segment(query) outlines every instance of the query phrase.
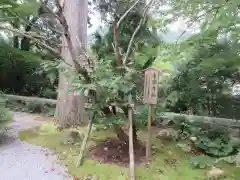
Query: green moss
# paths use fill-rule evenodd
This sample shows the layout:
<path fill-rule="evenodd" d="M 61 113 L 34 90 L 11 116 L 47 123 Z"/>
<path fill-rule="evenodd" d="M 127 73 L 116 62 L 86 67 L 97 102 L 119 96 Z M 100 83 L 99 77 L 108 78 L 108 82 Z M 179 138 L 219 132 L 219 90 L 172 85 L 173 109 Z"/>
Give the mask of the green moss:
<path fill-rule="evenodd" d="M 87 153 L 83 166 L 79 168 L 75 167 L 77 157 L 79 153 L 80 147 L 80 143 L 76 143 L 75 145 L 64 145 L 60 143 L 62 139 L 61 133 L 54 130 L 54 126 L 51 124 L 48 125 L 44 124 L 37 133 L 30 130 L 23 131 L 19 133 L 19 137 L 23 140 L 27 141 L 33 144 L 40 145 L 47 147 L 56 151 L 59 155 L 59 162 L 67 166 L 70 173 L 73 177 L 82 177 L 92 175 L 96 175 L 102 180 L 125 180 L 128 175 L 128 168 L 121 167 L 116 165 L 106 164 L 102 164 L 91 159 Z M 207 170 L 194 170 L 190 167 L 189 162 L 190 156 L 177 148 L 175 143 L 171 142 L 164 142 L 164 143 L 157 139 L 153 138 L 153 142 L 154 144 L 153 149 L 155 154 L 151 163 L 148 167 L 143 165 L 139 165 L 136 169 L 136 178 L 139 180 L 155 180 L 159 179 L 164 180 L 205 180 L 205 175 Z M 93 129 L 92 135 L 88 144 L 88 148 L 105 139 L 114 136 L 113 132 L 110 130 L 99 130 Z M 239 169 L 234 166 L 228 165 L 223 163 L 216 166 L 224 169 L 228 176 L 233 175 L 235 179 L 239 179 L 240 175 Z M 145 141 L 146 137 L 144 132 L 140 132 L 141 140 Z M 173 164 L 169 163 L 166 163 L 166 160 L 172 160 L 170 159 L 177 160 Z M 81 128 L 77 130 L 85 133 L 86 129 L 85 128 Z"/>
<path fill-rule="evenodd" d="M 57 131 L 56 127 L 53 122 L 49 123 L 45 123 L 40 126 L 39 130 L 41 133 L 45 133 L 44 132 L 49 134 L 52 133 L 56 133 Z"/>

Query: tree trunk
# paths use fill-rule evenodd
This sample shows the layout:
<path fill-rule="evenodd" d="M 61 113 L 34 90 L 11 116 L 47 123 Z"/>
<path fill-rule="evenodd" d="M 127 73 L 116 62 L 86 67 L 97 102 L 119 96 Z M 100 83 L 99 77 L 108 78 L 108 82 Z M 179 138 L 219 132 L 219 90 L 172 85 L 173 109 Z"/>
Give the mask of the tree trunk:
<path fill-rule="evenodd" d="M 117 135 L 118 139 L 122 140 L 120 141 L 128 142 L 129 138 L 129 137 L 124 131 L 121 127 L 120 125 L 116 124 L 114 124 L 113 127 L 114 130 Z M 134 144 L 137 144 L 138 143 L 137 134 L 137 129 L 135 124 L 133 122 L 133 140 Z M 116 107 L 114 106 L 112 106 L 112 111 L 113 111 L 112 113 L 108 107 L 103 108 L 105 109 L 103 110 L 105 115 L 112 114 L 116 115 Z M 124 114 L 125 114 L 128 119 L 128 109 L 127 107 L 123 107 Z"/>
<path fill-rule="evenodd" d="M 29 51 L 30 49 L 31 44 L 30 43 L 30 39 L 26 37 L 23 37 L 21 41 L 21 50 Z M 37 17 L 33 17 L 31 20 L 30 17 L 28 21 L 30 22 L 26 25 L 25 29 L 25 32 L 30 32 L 33 26 L 36 22 L 38 20 L 38 16 L 35 16 Z"/>
<path fill-rule="evenodd" d="M 72 0 L 67 1 L 65 0 L 63 6 L 63 11 L 66 21 L 68 25 L 68 29 L 73 47 L 72 47 L 77 57 L 72 57 L 69 50 L 65 36 L 63 37 L 61 53 L 64 60 L 69 64 L 73 65 L 73 58 L 80 59 L 81 54 L 79 40 L 81 43 L 81 48 L 86 49 L 87 41 L 87 26 L 88 4 L 88 0 Z M 85 110 L 84 106 L 85 100 L 84 96 L 81 94 L 77 96 L 73 96 L 73 89 L 72 84 L 74 79 L 74 75 L 68 76 L 65 72 L 60 71 L 59 76 L 59 87 L 58 100 L 56 109 L 56 113 L 55 115 L 57 124 L 61 127 L 69 127 L 77 126 L 83 123 L 87 119 Z M 85 59 L 81 59 L 81 63 L 84 63 Z"/>
<path fill-rule="evenodd" d="M 13 40 L 13 47 L 15 48 L 19 48 L 19 36 L 18 35 L 14 35 Z M 18 20 L 14 20 L 12 24 L 14 28 L 19 29 L 20 25 L 19 27 L 19 21 Z"/>

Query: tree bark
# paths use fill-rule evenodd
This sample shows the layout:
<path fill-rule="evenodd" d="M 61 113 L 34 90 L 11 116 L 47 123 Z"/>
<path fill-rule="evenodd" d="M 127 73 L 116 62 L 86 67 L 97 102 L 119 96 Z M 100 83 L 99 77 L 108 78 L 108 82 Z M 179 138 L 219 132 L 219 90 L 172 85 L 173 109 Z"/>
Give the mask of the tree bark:
<path fill-rule="evenodd" d="M 65 17 L 68 27 L 68 29 L 73 50 L 76 57 L 72 57 L 70 51 L 69 47 L 67 47 L 67 41 L 65 36 L 62 37 L 62 46 L 61 53 L 62 57 L 66 62 L 74 67 L 73 58 L 78 59 L 79 64 L 83 64 L 85 60 L 83 55 L 81 53 L 79 41 L 81 42 L 81 48 L 86 49 L 87 43 L 87 27 L 88 5 L 88 0 L 73 0 L 69 1 L 65 0 L 63 4 L 63 13 Z M 84 106 L 85 100 L 83 94 L 75 96 L 73 94 L 73 86 L 72 88 L 73 81 L 76 76 L 68 76 L 65 72 L 60 71 L 59 76 L 59 88 L 58 99 L 55 116 L 56 121 L 59 126 L 63 128 L 66 127 L 76 127 L 84 122 L 88 119 L 86 113 Z"/>

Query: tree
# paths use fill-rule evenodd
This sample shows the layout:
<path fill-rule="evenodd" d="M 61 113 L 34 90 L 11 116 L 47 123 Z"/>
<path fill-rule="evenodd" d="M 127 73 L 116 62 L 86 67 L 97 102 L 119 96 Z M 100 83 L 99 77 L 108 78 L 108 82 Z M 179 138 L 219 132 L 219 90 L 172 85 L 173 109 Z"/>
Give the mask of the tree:
<path fill-rule="evenodd" d="M 119 73 L 118 67 L 122 65 L 122 63 L 126 63 L 130 67 L 137 71 L 144 69 L 152 65 L 155 59 L 158 45 L 161 44 L 161 40 L 156 35 L 152 33 L 147 23 L 149 18 L 148 13 L 144 18 L 141 12 L 148 6 L 142 1 L 135 1 L 131 2 L 118 0 L 112 1 L 96 1 L 96 5 L 102 14 L 109 14 L 108 19 L 104 18 L 107 27 L 104 35 L 97 31 L 94 35 L 95 40 L 91 47 L 93 51 L 97 56 L 97 61 L 103 61 L 108 64 L 110 63 L 113 66 L 110 66 L 111 70 L 114 75 Z M 124 99 L 126 99 L 129 92 L 125 92 L 119 89 L 119 95 L 121 98 L 122 104 L 120 108 L 122 108 L 127 118 L 128 115 L 128 109 L 126 105 L 127 104 L 123 105 Z M 129 140 L 127 136 L 118 124 L 114 124 L 114 128 L 119 138 L 125 141 Z M 134 77 L 133 81 L 137 84 L 135 89 L 131 91 L 135 101 L 137 91 L 143 91 L 137 87 L 142 83 L 142 75 L 137 79 Z M 133 136 L 136 143 L 137 141 L 137 119 L 133 125 Z M 112 112 L 105 108 L 105 113 L 111 116 Z M 132 37 L 136 30 L 136 36 Z M 130 9 L 134 4 L 135 4 L 134 8 Z M 118 26 L 119 19 L 121 22 Z M 127 16 L 124 15 L 127 11 Z M 132 38 L 132 45 L 130 42 Z M 129 49 L 129 43 L 131 47 Z M 129 9 L 132 10 L 128 12 Z M 141 21 L 143 21 L 140 26 Z M 119 109 L 119 103 L 118 106 Z"/>
<path fill-rule="evenodd" d="M 0 28 L 13 32 L 15 35 L 15 42 L 19 39 L 19 35 L 23 36 L 20 46 L 15 43 L 16 46 L 21 47 L 22 50 L 30 50 L 30 43 L 36 45 L 38 49 L 40 48 L 51 52 L 56 60 L 61 59 L 70 67 L 67 74 L 61 71 L 59 86 L 59 94 L 58 98 L 59 102 L 57 106 L 56 115 L 56 121 L 62 127 L 79 125 L 79 122 L 84 119 L 85 114 L 84 109 L 84 100 L 81 95 L 78 97 L 70 95 L 73 91 L 72 86 L 74 79 L 79 78 L 80 74 L 86 75 L 87 71 L 83 66 L 83 62 L 86 57 L 85 55 L 86 47 L 87 22 L 88 1 L 86 0 L 79 2 L 76 0 L 70 3 L 63 1 L 51 1 L 43 0 L 36 4 L 35 2 L 36 13 L 29 14 L 19 10 L 19 6 L 26 7 L 29 5 L 27 0 L 19 4 L 14 1 L 14 0 L 10 2 L 3 0 L 0 2 L 3 6 L 3 12 L 11 15 L 18 20 L 13 28 L 2 24 Z M 62 43 L 61 54 L 59 51 L 58 41 L 53 42 L 56 33 L 62 35 Z M 15 28 L 25 26 L 25 32 Z M 38 25 L 45 25 L 40 28 L 33 26 L 34 22 Z M 45 23 L 46 18 L 51 23 Z M 19 25 L 20 21 L 25 23 Z M 24 18 L 21 16 L 24 14 Z M 46 36 L 50 36 L 47 39 Z"/>
<path fill-rule="evenodd" d="M 217 38 L 219 33 L 215 31 L 210 35 L 203 37 L 200 35 L 190 38 L 183 43 L 197 44 L 192 57 L 178 67 L 179 72 L 174 78 L 168 94 L 177 94 L 177 101 L 170 105 L 170 111 L 178 112 L 188 112 L 190 110 L 192 114 L 202 115 L 226 117 L 226 111 L 223 109 L 232 109 L 234 96 L 232 96 L 231 91 L 234 84 L 238 82 L 240 63 L 239 65 L 238 45 L 229 41 L 221 41 Z M 232 113 L 232 115 L 226 118 L 232 118 L 237 113 Z"/>
<path fill-rule="evenodd" d="M 115 81 L 117 83 L 125 83 L 124 86 L 119 84 L 115 87 L 109 86 L 106 91 L 112 93 L 113 97 L 108 98 L 104 96 L 104 101 L 105 101 L 99 109 L 105 111 L 109 105 L 116 102 L 118 98 L 121 102 L 122 106 L 126 109 L 124 102 L 126 102 L 126 96 L 131 92 L 135 92 L 135 84 L 131 82 L 132 78 L 141 80 L 143 78 L 137 78 L 139 75 L 136 70 L 140 70 L 147 64 L 146 68 L 152 63 L 157 52 L 156 44 L 151 42 L 154 38 L 142 42 L 140 38 L 135 38 L 145 34 L 147 38 L 148 34 L 152 34 L 148 31 L 146 20 L 147 20 L 147 12 L 151 5 L 144 5 L 139 9 L 144 10 L 144 14 L 142 16 L 136 9 L 131 13 L 130 13 L 132 9 L 126 9 L 126 14 L 121 13 L 116 20 L 121 21 L 121 17 L 126 18 L 127 19 L 126 24 L 132 24 L 132 27 L 128 26 L 131 31 L 122 31 L 123 32 L 122 36 L 127 35 L 126 39 L 120 42 L 116 38 L 117 36 L 121 37 L 121 28 L 125 27 L 121 23 L 117 24 L 117 28 L 112 26 L 112 35 L 110 36 L 113 42 L 109 41 L 110 45 L 114 42 L 119 44 L 119 46 L 114 45 L 118 53 L 121 47 L 125 52 L 121 55 L 123 59 L 119 59 L 124 66 L 120 68 L 118 62 L 116 67 L 112 61 L 113 65 L 110 72 L 105 72 L 103 78 L 100 74 L 99 77 L 95 77 L 88 73 L 87 69 L 82 66 L 79 59 L 85 59 L 87 56 L 85 52 L 85 44 L 80 42 L 83 40 L 81 36 L 77 38 L 76 33 L 81 32 L 85 35 L 81 29 L 74 27 L 77 20 L 70 19 L 68 10 L 72 8 L 75 13 L 80 13 L 80 9 L 73 9 L 80 6 L 73 7 L 64 3 L 65 7 L 64 8 L 56 1 L 57 10 L 53 13 L 45 3 L 46 15 L 59 21 L 61 28 L 64 41 L 64 46 L 67 45 L 68 49 L 62 49 L 62 54 L 60 55 L 57 48 L 53 47 L 51 43 L 48 42 L 47 38 L 41 37 L 47 34 L 42 32 L 40 34 L 36 33 L 28 32 L 23 33 L 22 31 L 6 27 L 0 27 L 9 30 L 15 33 L 28 38 L 33 42 L 36 42 L 41 48 L 50 50 L 54 54 L 56 58 L 61 59 L 74 70 L 76 74 L 70 74 L 62 76 L 59 85 L 61 90 L 59 97 L 60 102 L 56 112 L 57 122 L 63 125 L 61 126 L 77 125 L 76 121 L 70 122 L 71 118 L 76 119 L 80 116 L 80 112 L 78 108 L 74 108 L 74 103 L 80 105 L 76 97 L 65 95 L 75 81 L 79 81 L 79 77 L 84 77 L 79 84 L 90 84 L 97 79 L 97 81 L 104 81 L 109 82 L 111 76 L 116 74 Z M 95 71 L 103 71 L 102 67 L 108 68 L 109 64 L 100 63 Z M 117 128 L 119 137 L 123 137 L 124 134 L 122 128 Z M 142 49 L 145 53 L 135 53 L 132 49 Z M 68 82 L 69 87 L 64 87 L 66 84 L 66 77 L 71 78 Z M 149 58 L 148 50 L 154 53 L 153 57 Z M 98 82 L 97 87 L 101 89 L 101 85 Z M 87 19 L 85 14 L 81 18 Z M 112 48 L 109 53 L 110 54 L 114 52 Z M 141 1 L 135 1 L 135 5 Z M 124 81 L 119 81 L 122 77 Z M 146 54 L 147 59 L 143 58 Z M 131 21 L 132 18 L 137 21 Z M 104 59 L 108 59 L 105 55 Z M 113 105 L 113 109 L 117 108 Z M 114 62 L 117 62 L 114 57 Z M 117 94 L 114 93 L 116 89 Z M 71 88 L 70 91 L 74 91 Z M 105 95 L 110 96 L 110 94 Z M 113 113 L 115 114 L 115 109 Z"/>
<path fill-rule="evenodd" d="M 6 35 L 6 41 L 4 42 L 1 41 L 1 58 L 0 65 L 1 71 L 3 75 L 0 79 L 1 83 L 1 90 L 7 93 L 11 93 L 29 96 L 31 95 L 36 96 L 43 96 L 47 95 L 49 99 L 50 98 L 56 98 L 56 90 L 54 86 L 57 84 L 57 77 L 54 81 L 52 78 L 53 76 L 57 76 L 57 70 L 51 72 L 51 78 L 53 81 L 49 81 L 48 77 L 50 77 L 50 75 L 47 75 L 45 70 L 40 70 L 42 62 L 47 63 L 53 60 L 53 57 L 47 53 L 43 53 L 42 49 L 36 50 L 36 43 L 30 38 L 26 36 L 21 36 L 17 33 L 13 33 L 5 31 Z M 41 9 L 41 5 L 35 1 L 30 1 L 26 0 L 19 4 L 16 0 L 9 1 L 5 1 L 0 1 L 1 25 L 5 25 L 9 27 L 12 27 L 16 30 L 24 29 L 24 33 L 32 33 L 32 30 L 40 30 L 39 25 L 42 20 L 43 16 L 43 12 L 38 9 Z"/>
<path fill-rule="evenodd" d="M 86 44 L 87 30 L 88 6 L 88 1 L 86 0 L 78 1 L 80 0 L 73 0 L 69 2 L 64 1 L 62 8 L 64 17 L 65 17 L 68 28 L 69 33 L 69 37 L 63 36 L 63 39 L 61 51 L 62 58 L 69 64 L 74 67 L 74 59 L 78 60 L 78 63 L 83 65 L 86 58 L 82 51 L 86 51 L 87 42 Z M 85 102 L 84 97 L 81 93 L 77 96 L 74 96 L 73 93 L 74 92 L 73 87 L 74 79 L 80 75 L 76 75 L 78 74 L 72 75 L 66 75 L 66 73 L 60 71 L 59 84 L 59 90 L 58 101 L 56 111 L 56 122 L 62 127 L 76 126 L 80 124 L 80 122 L 86 120 L 85 107 Z"/>

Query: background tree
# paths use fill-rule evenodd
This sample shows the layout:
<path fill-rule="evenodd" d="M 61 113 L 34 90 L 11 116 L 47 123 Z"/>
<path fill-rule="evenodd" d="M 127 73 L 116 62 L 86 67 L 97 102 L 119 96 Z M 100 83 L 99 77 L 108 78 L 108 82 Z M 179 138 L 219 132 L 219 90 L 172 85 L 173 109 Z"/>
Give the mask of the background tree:
<path fill-rule="evenodd" d="M 9 12 L 6 15 L 12 14 L 18 24 L 14 27 L 8 27 L 3 23 L 1 29 L 6 29 L 17 35 L 13 39 L 21 39 L 22 45 L 15 45 L 22 48 L 20 49 L 29 51 L 31 46 L 31 52 L 38 53 L 40 48 L 41 50 L 42 59 L 52 57 L 54 60 L 65 59 L 65 64 L 72 66 L 74 66 L 71 71 L 74 70 L 85 69 L 81 67 L 80 63 L 84 56 L 80 57 L 80 52 L 82 56 L 85 52 L 86 42 L 87 20 L 87 1 L 82 1 L 79 7 L 76 0 L 75 3 L 72 7 L 71 4 L 64 9 L 66 11 L 63 16 L 63 9 L 58 1 L 42 1 L 39 3 L 35 3 L 35 12 L 25 14 L 21 11 L 18 11 L 19 6 L 28 7 L 28 1 L 21 2 L 23 3 L 1 1 L 4 6 L 3 13 Z M 74 90 L 67 88 L 66 78 L 73 78 L 70 76 L 65 76 L 61 75 L 61 80 L 59 84 L 60 90 L 59 101 L 62 101 L 58 104 L 56 114 L 57 118 L 57 122 L 61 126 L 78 125 L 84 115 L 80 115 L 80 112 L 84 113 L 84 107 L 82 102 L 79 97 L 74 97 L 70 95 Z M 64 40 L 61 50 L 62 51 L 60 56 L 59 40 L 56 39 L 61 35 Z M 74 9 L 73 13 L 78 13 L 80 19 L 73 20 L 71 14 Z M 68 102 L 64 108 L 60 105 L 65 103 Z M 21 31 L 21 27 L 25 27 L 25 32 Z M 49 50 L 54 55 L 49 57 Z M 57 11 L 53 13 L 54 6 Z M 81 7 L 86 8 L 86 9 L 77 9 Z M 64 87 L 65 92 L 61 92 Z M 66 109 L 66 113 L 62 112 Z M 72 81 L 68 83 L 71 85 Z M 76 6 L 76 9 L 72 8 Z M 20 29 L 15 29 L 19 27 Z"/>
<path fill-rule="evenodd" d="M 208 39 L 201 38 L 202 43 L 196 51 L 194 56 L 181 66 L 177 69 L 180 71 L 173 80 L 171 88 L 172 92 L 177 94 L 178 99 L 175 105 L 170 108 L 170 111 L 178 112 L 190 113 L 199 115 L 216 116 L 232 118 L 237 115 L 235 111 L 238 106 L 236 97 L 232 96 L 232 88 L 234 84 L 238 82 L 239 72 L 239 57 L 234 44 L 230 44 L 226 42 L 218 42 L 215 36 L 210 43 Z M 232 113 L 226 113 L 227 111 Z"/>
<path fill-rule="evenodd" d="M 12 27 L 16 30 L 14 34 L 10 31 L 4 31 L 4 42 L 1 42 L 1 57 L 0 61 L 1 67 L 1 71 L 4 75 L 1 78 L 1 90 L 8 93 L 31 96 L 33 95 L 50 98 L 54 98 L 56 97 L 57 73 L 56 69 L 50 72 L 52 73 L 46 73 L 46 71 L 41 68 L 41 63 L 48 64 L 53 60 L 53 56 L 41 48 L 37 49 L 35 43 L 25 36 L 21 36 L 16 32 L 22 29 L 28 29 L 25 33 L 31 32 L 30 30 L 40 31 L 40 25 L 41 19 L 43 14 L 38 12 L 40 8 L 40 4 L 35 1 L 25 1 L 21 3 L 14 1 L 1 1 L 1 7 L 0 12 L 2 16 L 1 21 L 1 25 L 4 25 L 6 27 Z M 34 21 L 32 19 L 35 16 Z M 11 81 L 8 81 L 10 77 Z M 30 18 L 31 20 L 27 20 Z"/>

